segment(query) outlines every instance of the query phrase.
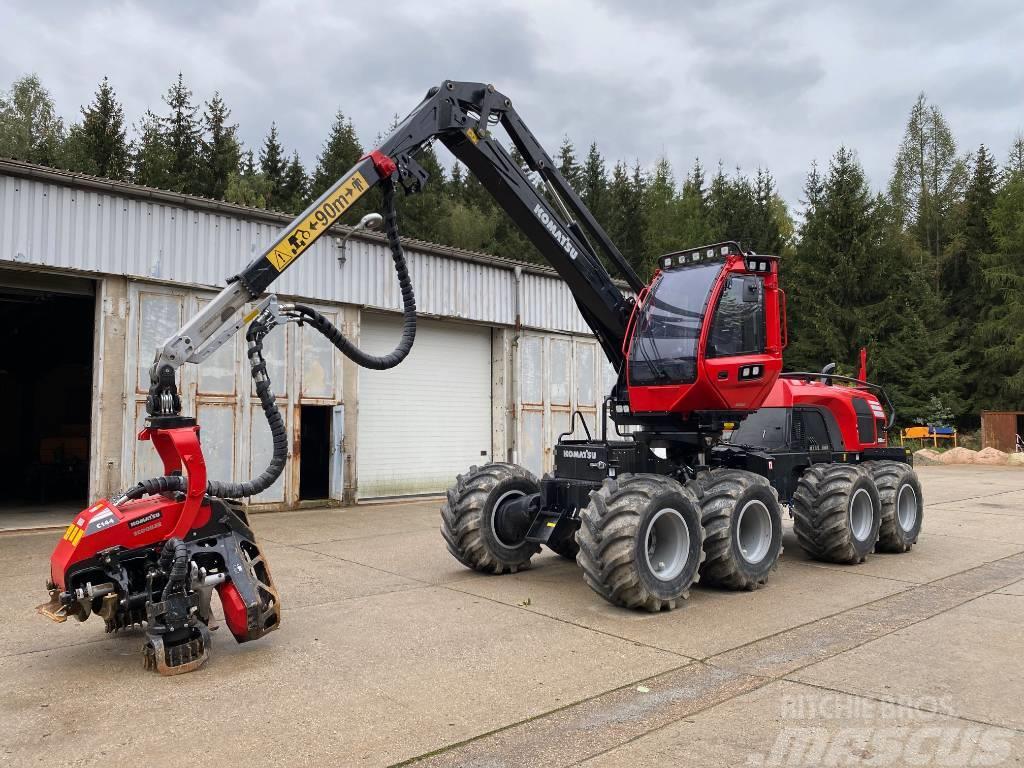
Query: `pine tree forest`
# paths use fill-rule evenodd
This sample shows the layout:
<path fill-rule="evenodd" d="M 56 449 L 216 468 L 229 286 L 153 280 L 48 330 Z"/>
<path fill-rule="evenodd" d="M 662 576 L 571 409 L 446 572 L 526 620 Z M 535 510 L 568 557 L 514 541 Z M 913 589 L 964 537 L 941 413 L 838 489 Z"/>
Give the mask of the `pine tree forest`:
<path fill-rule="evenodd" d="M 854 147 L 837 146 L 832 156 L 809 167 L 797 210 L 787 208 L 768 169 L 732 171 L 697 158 L 689 168 L 675 170 L 664 157 L 652 166 L 603 156 L 596 142 L 579 148 L 566 136 L 554 156 L 562 173 L 642 277 L 649 278 L 661 253 L 728 239 L 761 253 L 779 253 L 788 306 L 787 370 L 816 370 L 834 360 L 842 373 L 855 373 L 859 348 L 869 349 L 869 378 L 885 385 L 904 423 L 953 421 L 962 428 L 976 428 L 981 409 L 1024 410 L 1024 136 L 1008 147 L 961 147 L 940 109 L 923 94 L 910 107 L 902 140 L 895 148 L 890 179 L 867 179 Z M 65 125 L 47 89 L 35 75 L 26 75 L 0 94 L 0 156 L 98 176 L 288 213 L 300 212 L 357 161 L 365 151 L 351 118 L 338 109 L 311 169 L 271 123 L 260 146 L 244 147 L 229 106 L 219 92 L 200 103 L 181 75 L 168 87 L 156 112 L 148 111 L 130 125 L 112 84 L 105 77 L 72 125 Z M 432 178 L 422 193 L 399 199 L 400 226 L 405 236 L 515 259 L 538 262 L 542 259 L 469 173 L 457 164 L 447 169 L 429 148 L 417 159 Z"/>

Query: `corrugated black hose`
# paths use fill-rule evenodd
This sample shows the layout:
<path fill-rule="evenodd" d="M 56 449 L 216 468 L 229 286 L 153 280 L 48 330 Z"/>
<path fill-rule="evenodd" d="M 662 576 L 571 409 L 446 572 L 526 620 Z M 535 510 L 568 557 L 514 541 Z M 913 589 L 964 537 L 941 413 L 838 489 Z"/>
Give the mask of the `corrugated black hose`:
<path fill-rule="evenodd" d="M 395 367 L 409 354 L 416 336 L 416 310 L 414 293 L 399 235 L 394 198 L 395 190 L 393 181 L 389 178 L 383 182 L 386 232 L 403 299 L 403 330 L 398 345 L 391 353 L 379 357 L 365 353 L 349 341 L 328 319 L 311 307 L 297 304 L 287 309 L 287 313 L 309 323 L 344 354 L 363 367 L 379 370 Z M 287 459 L 287 435 L 284 422 L 278 409 L 262 354 L 262 339 L 273 329 L 258 317 L 248 326 L 246 337 L 252 378 L 272 435 L 273 449 L 271 461 L 262 473 L 249 481 L 239 483 L 211 480 L 207 483 L 206 495 L 222 498 L 239 498 L 257 495 L 271 486 L 283 472 Z M 172 492 L 185 492 L 187 488 L 186 478 L 177 475 L 159 477 L 142 481 L 124 493 L 124 500 L 138 499 L 144 496 Z"/>
<path fill-rule="evenodd" d="M 175 584 L 184 582 L 187 574 L 188 566 L 188 550 L 182 539 L 172 538 L 165 543 L 158 561 L 160 570 L 169 573 L 162 593 L 161 601 L 166 601 L 170 595 Z"/>
<path fill-rule="evenodd" d="M 288 314 L 299 317 L 302 322 L 307 322 L 324 336 L 345 355 L 362 367 L 378 370 L 390 369 L 402 362 L 412 349 L 416 334 L 416 308 L 414 292 L 399 235 L 394 199 L 395 191 L 394 184 L 389 177 L 384 183 L 385 229 L 401 291 L 403 304 L 403 325 L 401 337 L 395 349 L 388 354 L 379 356 L 369 354 L 361 350 L 344 336 L 340 330 L 318 311 L 306 305 L 297 304 L 287 307 Z"/>
<path fill-rule="evenodd" d="M 271 461 L 263 472 L 253 479 L 240 483 L 212 480 L 207 482 L 206 495 L 224 498 L 240 498 L 255 495 L 269 488 L 281 475 L 287 460 L 287 436 L 284 423 L 271 388 L 271 383 L 262 354 L 262 340 L 272 329 L 258 316 L 248 327 L 246 337 L 252 379 L 270 429 L 273 441 L 273 451 Z M 185 492 L 187 488 L 187 479 L 179 475 L 171 475 L 144 480 L 124 493 L 125 500 L 137 499 L 144 496 L 172 492 Z"/>

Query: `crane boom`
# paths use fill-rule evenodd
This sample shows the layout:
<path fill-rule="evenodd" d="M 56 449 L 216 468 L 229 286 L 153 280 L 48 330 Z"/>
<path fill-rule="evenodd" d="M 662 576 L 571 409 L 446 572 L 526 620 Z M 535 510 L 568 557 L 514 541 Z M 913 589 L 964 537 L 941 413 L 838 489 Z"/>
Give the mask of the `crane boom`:
<path fill-rule="evenodd" d="M 598 248 L 634 292 L 640 292 L 644 284 L 514 109 L 511 100 L 485 83 L 447 81 L 427 92 L 425 97 L 376 149 L 365 156 L 282 232 L 276 241 L 229 282 L 228 286 L 158 350 L 151 374 L 150 413 L 175 413 L 181 408 L 174 387 L 174 371 L 186 362 L 201 362 L 243 325 L 242 311 L 246 303 L 257 298 L 372 187 L 393 175 L 409 194 L 418 192 L 429 179 L 415 155 L 437 139 L 470 169 L 490 195 L 567 283 L 577 305 L 616 370 L 623 366 L 623 344 L 634 301 L 621 290 L 599 259 Z M 504 128 L 528 168 L 520 167 L 493 133 L 497 124 Z M 545 184 L 543 191 L 531 181 L 530 172 L 538 174 Z"/>

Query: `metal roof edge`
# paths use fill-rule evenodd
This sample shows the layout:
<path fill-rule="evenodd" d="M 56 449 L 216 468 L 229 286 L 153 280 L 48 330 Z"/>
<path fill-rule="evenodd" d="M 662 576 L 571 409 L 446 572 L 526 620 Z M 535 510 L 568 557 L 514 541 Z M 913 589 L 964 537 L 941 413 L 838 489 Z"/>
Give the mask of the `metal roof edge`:
<path fill-rule="evenodd" d="M 0 174 L 124 196 L 132 199 L 176 205 L 192 210 L 207 211 L 262 221 L 283 226 L 293 221 L 294 215 L 182 193 L 70 171 L 58 169 L 9 158 L 0 158 Z M 519 267 L 525 272 L 562 279 L 555 269 L 547 265 L 507 258 L 402 236 L 402 246 L 421 252 L 511 270 Z M 352 238 L 377 243 L 387 243 L 386 236 L 382 233 L 360 231 Z M 344 225 L 335 225 L 328 231 L 336 236 L 345 236 L 352 228 Z"/>

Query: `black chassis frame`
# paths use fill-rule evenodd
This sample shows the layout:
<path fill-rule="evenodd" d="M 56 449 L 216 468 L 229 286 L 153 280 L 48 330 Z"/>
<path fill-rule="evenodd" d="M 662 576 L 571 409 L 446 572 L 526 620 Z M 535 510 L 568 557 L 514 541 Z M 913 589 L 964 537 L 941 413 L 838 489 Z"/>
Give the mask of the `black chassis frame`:
<path fill-rule="evenodd" d="M 781 503 L 790 504 L 801 475 L 812 464 L 833 463 L 859 464 L 866 461 L 887 460 L 912 464 L 912 454 L 908 449 L 897 447 L 878 447 L 853 451 L 845 449 L 835 418 L 825 407 L 802 407 L 778 410 L 787 412 L 787 429 L 794 412 L 802 410 L 818 411 L 823 415 L 835 448 L 818 449 L 793 439 L 792 432 L 783 446 L 772 448 L 719 442 L 712 444 L 708 428 L 717 427 L 720 434 L 723 425 L 736 419 L 736 414 L 724 412 L 705 412 L 695 415 L 685 423 L 677 423 L 674 430 L 645 430 L 626 435 L 618 432 L 619 440 L 609 440 L 606 433 L 599 439 L 589 439 L 579 440 L 566 439 L 569 433 L 561 435 L 556 445 L 554 473 L 542 477 L 539 494 L 529 504 L 527 540 L 555 546 L 573 537 L 579 525 L 579 512 L 588 504 L 591 492 L 599 489 L 605 480 L 627 473 L 648 473 L 672 477 L 682 482 L 695 478 L 701 472 L 722 467 L 746 470 L 765 477 L 776 490 Z M 654 453 L 653 448 L 665 448 L 666 458 Z M 651 416 L 645 414 L 644 426 L 649 428 Z"/>

